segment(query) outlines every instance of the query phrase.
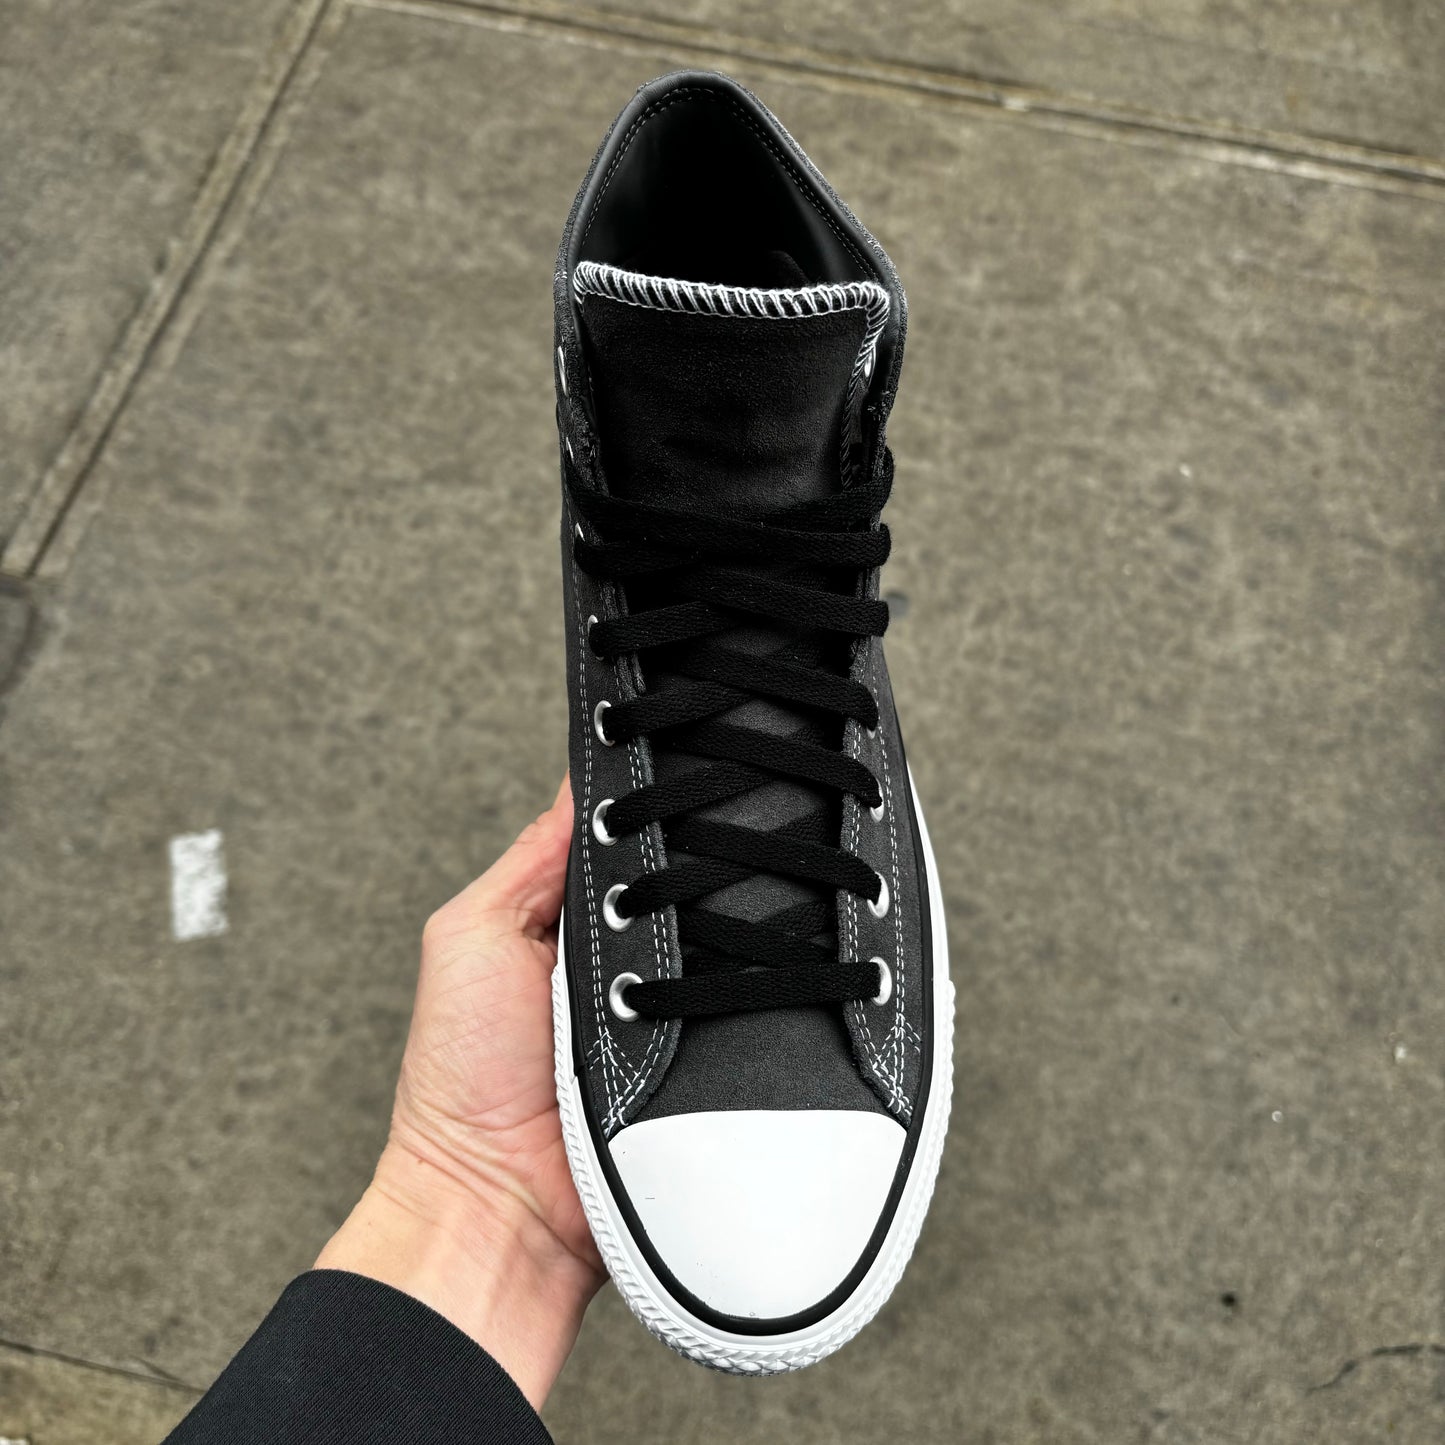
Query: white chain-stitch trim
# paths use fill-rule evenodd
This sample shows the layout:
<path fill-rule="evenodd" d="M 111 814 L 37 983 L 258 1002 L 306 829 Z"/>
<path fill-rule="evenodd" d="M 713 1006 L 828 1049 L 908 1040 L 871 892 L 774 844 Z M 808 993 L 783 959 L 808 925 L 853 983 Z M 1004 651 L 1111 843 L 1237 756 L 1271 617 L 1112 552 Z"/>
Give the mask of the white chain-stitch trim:
<path fill-rule="evenodd" d="M 631 305 L 718 315 L 752 316 L 767 319 L 789 319 L 861 308 L 869 312 L 870 348 L 889 316 L 889 300 L 886 290 L 877 282 L 820 283 L 796 288 L 759 288 L 707 283 L 637 273 L 603 263 L 581 261 L 573 272 L 573 290 L 580 302 L 588 295 L 601 295 Z"/>
<path fill-rule="evenodd" d="M 890 299 L 887 290 L 876 282 L 823 283 L 799 288 L 752 288 L 682 280 L 627 271 L 608 264 L 582 260 L 575 267 L 572 280 L 574 295 L 580 307 L 590 295 L 633 306 L 695 314 L 774 320 L 793 320 L 859 309 L 866 314 L 865 333 L 850 373 L 844 411 L 850 428 L 856 424 L 858 394 L 871 375 L 877 344 L 890 312 Z"/>

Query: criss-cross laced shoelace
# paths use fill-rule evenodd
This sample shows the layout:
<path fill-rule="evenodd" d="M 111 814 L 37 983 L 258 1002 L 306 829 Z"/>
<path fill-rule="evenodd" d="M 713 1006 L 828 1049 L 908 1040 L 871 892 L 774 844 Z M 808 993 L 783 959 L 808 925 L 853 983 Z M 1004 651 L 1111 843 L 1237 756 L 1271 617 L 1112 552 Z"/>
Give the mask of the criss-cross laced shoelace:
<path fill-rule="evenodd" d="M 891 545 L 887 527 L 871 525 L 891 490 L 893 462 L 886 449 L 876 479 L 858 478 L 836 493 L 762 515 L 682 510 L 594 491 L 565 463 L 570 503 L 596 535 L 573 538 L 576 564 L 593 578 L 629 588 L 629 615 L 590 625 L 588 644 L 604 660 L 637 654 L 645 677 L 666 675 L 665 684 L 599 710 L 595 725 L 604 743 L 619 744 L 641 737 L 694 765 L 606 804 L 593 823 L 610 840 L 661 822 L 670 852 L 685 856 L 630 883 L 611 903 L 620 922 L 675 906 L 686 965 L 684 976 L 632 983 L 622 996 L 627 1007 L 646 1017 L 674 1018 L 867 998 L 879 993 L 885 976 L 876 960 L 842 960 L 836 941 L 836 891 L 852 892 L 881 913 L 888 905 L 886 882 L 870 866 L 836 844 L 836 813 L 821 805 L 771 831 L 703 818 L 698 812 L 782 778 L 877 809 L 883 798 L 869 769 L 841 749 L 845 721 L 876 729 L 879 709 L 870 691 L 834 663 L 857 638 L 883 635 L 889 617 L 886 603 L 857 595 L 860 574 L 885 562 Z M 806 897 L 754 922 L 705 907 L 706 896 L 763 873 L 809 885 Z M 780 736 L 718 717 L 756 697 L 827 719 L 836 747 L 821 744 L 815 727 Z M 764 655 L 729 645 L 728 632 L 760 623 L 782 626 L 797 642 Z"/>

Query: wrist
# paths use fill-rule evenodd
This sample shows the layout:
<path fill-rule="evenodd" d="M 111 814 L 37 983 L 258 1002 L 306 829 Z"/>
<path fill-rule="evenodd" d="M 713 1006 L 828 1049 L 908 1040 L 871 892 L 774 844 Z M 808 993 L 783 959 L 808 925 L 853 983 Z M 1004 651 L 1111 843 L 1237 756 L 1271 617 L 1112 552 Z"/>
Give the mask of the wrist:
<path fill-rule="evenodd" d="M 600 1282 L 595 1271 L 568 1249 L 521 1199 L 505 1190 L 462 1183 L 420 1157 L 391 1143 L 385 1150 L 369 1188 L 317 1259 L 316 1267 L 347 1270 L 381 1280 L 424 1302 L 470 1336 L 507 1370 L 532 1405 L 539 1410 L 576 1337 L 585 1307 Z"/>

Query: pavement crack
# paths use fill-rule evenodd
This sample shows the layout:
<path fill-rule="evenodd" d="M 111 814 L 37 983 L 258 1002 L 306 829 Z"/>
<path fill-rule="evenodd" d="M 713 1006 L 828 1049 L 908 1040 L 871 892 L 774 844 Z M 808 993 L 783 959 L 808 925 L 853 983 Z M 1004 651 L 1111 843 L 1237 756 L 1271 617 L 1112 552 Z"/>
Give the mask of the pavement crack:
<path fill-rule="evenodd" d="M 1335 1388 L 1365 1365 L 1374 1361 L 1391 1358 L 1412 1358 L 1424 1356 L 1432 1356 L 1445 1359 L 1445 1345 L 1432 1342 L 1412 1342 L 1378 1347 L 1362 1356 L 1345 1360 L 1331 1379 L 1308 1387 L 1306 1393 L 1312 1394 Z"/>
<path fill-rule="evenodd" d="M 296 0 L 268 57 L 206 174 L 192 210 L 164 253 L 167 257 L 111 353 L 77 419 L 34 490 L 0 558 L 0 573 L 30 578 L 44 565 L 50 575 L 57 575 L 66 560 L 51 558 L 56 539 L 93 475 L 95 467 L 175 313 L 203 266 L 302 63 L 331 7 L 342 0 Z"/>
<path fill-rule="evenodd" d="M 1158 111 L 1125 102 L 1116 103 L 965 71 L 820 49 L 813 46 L 746 36 L 690 21 L 593 8 L 563 0 L 347 0 L 355 7 L 569 38 L 574 42 L 661 54 L 671 60 L 689 53 L 708 63 L 733 62 L 855 93 L 878 93 L 893 99 L 952 103 L 1016 120 L 1108 140 L 1130 140 L 1188 149 L 1215 160 L 1324 181 L 1398 191 L 1439 201 L 1445 188 L 1445 158 L 1392 150 L 1319 134 L 1286 131 Z"/>
<path fill-rule="evenodd" d="M 136 1356 L 137 1360 L 156 1381 L 182 1389 L 189 1390 L 193 1388 L 185 1381 L 144 1356 Z"/>
<path fill-rule="evenodd" d="M 38 619 L 39 613 L 29 589 L 23 582 L 0 574 L 0 715 L 3 715 L 3 700 L 17 683 L 34 651 L 39 632 Z"/>
<path fill-rule="evenodd" d="M 0 1349 L 77 1368 L 146 1383 L 159 1389 L 182 1392 L 195 1398 L 204 1393 L 202 1389 L 165 1372 L 147 1362 L 148 1369 L 144 1371 L 90 1360 L 63 1352 L 0 1337 Z"/>

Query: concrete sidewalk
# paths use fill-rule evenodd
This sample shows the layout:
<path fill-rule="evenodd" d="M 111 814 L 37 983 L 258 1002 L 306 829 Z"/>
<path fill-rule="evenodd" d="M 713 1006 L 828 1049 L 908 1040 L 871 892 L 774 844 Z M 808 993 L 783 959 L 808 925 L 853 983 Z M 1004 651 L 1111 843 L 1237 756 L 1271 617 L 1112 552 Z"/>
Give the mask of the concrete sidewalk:
<path fill-rule="evenodd" d="M 639 6 L 445 0 L 120 0 L 85 12 L 0 0 L 0 1114 L 0 1437 L 43 1445 L 143 1445 L 164 1435 L 345 1213 L 376 1157 L 407 1022 L 419 924 L 548 800 L 565 763 L 549 276 L 564 213 L 602 130 L 639 82 L 682 63 L 725 67 L 762 94 L 893 255 L 911 296 L 909 355 L 897 412 L 891 666 L 944 878 L 960 1007 L 954 1124 L 938 1195 L 914 1265 L 885 1313 L 851 1348 L 798 1377 L 739 1383 L 672 1358 L 604 1292 L 546 1414 L 558 1441 L 845 1441 L 1432 1443 L 1445 1431 L 1445 783 L 1445 421 L 1444 25 L 1430 5 L 1136 6 L 1096 0 L 921 6 L 884 25 L 875 6 L 689 2 L 661 20 Z M 177 939 L 170 914 L 169 840 L 218 828 L 229 880 L 224 934 Z"/>

